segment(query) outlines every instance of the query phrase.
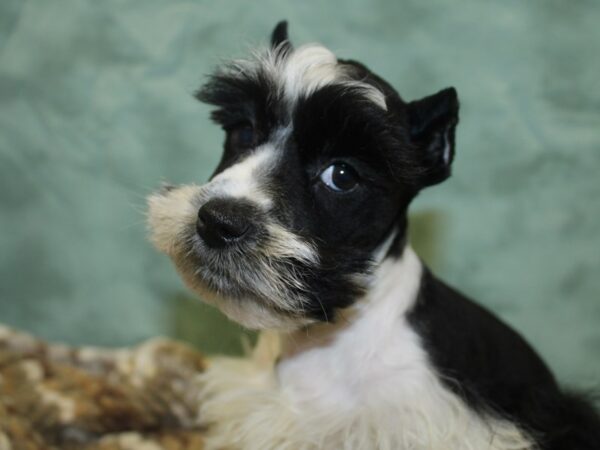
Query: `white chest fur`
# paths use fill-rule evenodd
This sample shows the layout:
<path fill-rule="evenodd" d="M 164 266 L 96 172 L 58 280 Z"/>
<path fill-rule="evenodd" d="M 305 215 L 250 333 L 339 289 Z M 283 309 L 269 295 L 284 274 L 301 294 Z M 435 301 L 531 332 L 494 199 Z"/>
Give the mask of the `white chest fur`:
<path fill-rule="evenodd" d="M 273 358 L 279 351 L 273 348 L 270 353 L 261 348 L 252 360 L 217 360 L 203 377 L 206 389 L 199 418 L 211 426 L 207 449 L 237 448 L 253 450 L 284 449 L 411 449 L 462 449 L 485 450 L 530 449 L 531 443 L 513 424 L 474 413 L 438 380 L 417 335 L 406 321 L 406 314 L 418 296 L 422 265 L 412 250 L 407 247 L 400 261 L 384 261 L 379 268 L 368 295 L 342 315 L 336 324 L 324 324 L 281 337 L 280 362 L 275 366 Z"/>

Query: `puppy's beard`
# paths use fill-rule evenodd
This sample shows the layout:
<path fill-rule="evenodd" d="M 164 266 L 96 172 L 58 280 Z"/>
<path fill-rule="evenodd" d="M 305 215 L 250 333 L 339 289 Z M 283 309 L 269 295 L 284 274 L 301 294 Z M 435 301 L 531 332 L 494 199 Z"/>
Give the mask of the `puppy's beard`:
<path fill-rule="evenodd" d="M 212 196 L 209 184 L 201 187 L 194 185 L 165 189 L 149 197 L 148 201 L 149 209 L 148 219 L 151 240 L 158 249 L 170 256 L 186 284 L 204 300 L 217 307 L 231 319 L 249 328 L 256 329 L 291 329 L 304 326 L 315 321 L 303 315 L 306 300 L 303 294 L 307 290 L 301 274 L 318 264 L 317 254 L 311 245 L 266 216 L 258 237 L 253 242 L 218 250 L 209 248 L 196 233 L 197 210 Z"/>

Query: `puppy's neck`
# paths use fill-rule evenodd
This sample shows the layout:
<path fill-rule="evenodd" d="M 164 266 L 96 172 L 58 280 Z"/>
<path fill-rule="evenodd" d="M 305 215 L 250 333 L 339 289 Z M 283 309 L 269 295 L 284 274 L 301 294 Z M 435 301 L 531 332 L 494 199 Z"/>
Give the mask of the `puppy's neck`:
<path fill-rule="evenodd" d="M 355 345 L 370 353 L 369 348 L 373 351 L 386 343 L 381 341 L 386 339 L 397 325 L 405 320 L 405 316 L 417 299 L 422 273 L 422 263 L 411 247 L 407 245 L 399 257 L 389 256 L 381 261 L 373 274 L 367 293 L 351 306 L 339 311 L 334 322 L 313 324 L 307 327 L 281 335 L 281 362 L 299 357 L 309 352 L 324 351 L 342 340 L 348 341 L 356 340 Z"/>

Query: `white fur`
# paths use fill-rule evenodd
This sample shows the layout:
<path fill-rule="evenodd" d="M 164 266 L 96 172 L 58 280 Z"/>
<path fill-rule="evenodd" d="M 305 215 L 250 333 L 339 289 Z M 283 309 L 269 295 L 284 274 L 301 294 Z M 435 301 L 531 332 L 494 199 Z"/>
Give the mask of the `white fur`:
<path fill-rule="evenodd" d="M 201 295 L 202 299 L 221 310 L 229 319 L 251 330 L 260 330 L 269 329 L 278 330 L 293 329 L 298 326 L 298 319 L 276 313 L 266 305 L 260 304 L 250 299 L 233 299 L 220 297 L 216 299 L 213 294 L 197 288 L 196 291 Z"/>
<path fill-rule="evenodd" d="M 299 48 L 291 53 L 283 62 L 279 73 L 281 78 L 284 92 L 289 101 L 294 101 L 302 95 L 307 95 L 326 85 L 337 81 L 341 75 L 337 65 L 337 60 L 334 54 L 324 47 L 317 45 L 307 45 Z"/>
<path fill-rule="evenodd" d="M 383 241 L 373 252 L 374 257 L 373 258 L 374 263 L 378 265 L 383 261 L 390 249 L 396 237 L 398 232 L 398 228 L 394 227 L 389 233 L 387 237 Z"/>
<path fill-rule="evenodd" d="M 444 141 L 443 158 L 444 164 L 447 165 L 450 163 L 451 149 L 451 147 L 448 136 L 448 132 L 444 133 Z"/>
<path fill-rule="evenodd" d="M 474 413 L 438 380 L 418 336 L 407 322 L 406 315 L 416 300 L 422 267 L 416 255 L 407 247 L 401 260 L 396 262 L 386 260 L 377 271 L 368 295 L 346 311 L 336 324 L 316 325 L 303 330 L 278 336 L 279 343 L 271 343 L 267 353 L 262 342 L 253 360 L 216 359 L 201 379 L 204 386 L 199 419 L 209 427 L 206 449 L 283 450 L 323 449 L 440 450 L 532 450 L 532 444 L 526 435 L 509 422 Z"/>
<path fill-rule="evenodd" d="M 280 91 L 292 107 L 299 98 L 310 94 L 318 89 L 330 84 L 336 84 L 352 88 L 358 88 L 367 100 L 373 102 L 383 109 L 387 109 L 385 98 L 382 92 L 370 84 L 352 79 L 346 67 L 339 65 L 336 56 L 329 50 L 320 44 L 306 44 L 285 54 L 281 47 L 253 51 L 254 58 L 247 60 L 236 60 L 233 64 L 233 69 L 247 75 L 254 75 L 265 71 L 277 85 Z"/>
<path fill-rule="evenodd" d="M 201 187 L 196 185 L 188 185 L 164 191 L 160 191 L 148 197 L 148 224 L 150 232 L 150 239 L 157 249 L 175 259 L 182 257 L 183 245 L 189 237 L 188 230 L 197 221 L 199 205 L 198 199 L 202 196 Z"/>
<path fill-rule="evenodd" d="M 265 178 L 262 174 L 268 173 L 274 164 L 277 157 L 275 148 L 271 144 L 266 144 L 254 150 L 252 154 L 241 161 L 231 166 L 220 173 L 209 183 L 203 187 L 205 194 L 208 198 L 215 197 L 223 197 L 244 198 L 253 203 L 256 203 L 264 209 L 269 209 L 272 203 L 271 199 L 267 196 L 260 180 Z"/>
<path fill-rule="evenodd" d="M 274 258 L 278 259 L 283 258 L 294 259 L 314 265 L 317 264 L 319 259 L 316 250 L 307 242 L 277 223 L 268 223 L 266 228 L 270 237 L 265 247 L 265 253 L 268 258 Z"/>

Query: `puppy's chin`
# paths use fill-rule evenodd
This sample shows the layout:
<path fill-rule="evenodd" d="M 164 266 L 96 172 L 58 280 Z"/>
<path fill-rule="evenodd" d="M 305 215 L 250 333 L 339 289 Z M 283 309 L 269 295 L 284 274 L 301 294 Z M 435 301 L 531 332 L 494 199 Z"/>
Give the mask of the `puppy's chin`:
<path fill-rule="evenodd" d="M 292 331 L 314 322 L 314 320 L 306 318 L 293 316 L 277 310 L 254 299 L 225 297 L 210 291 L 205 288 L 196 280 L 193 285 L 186 282 L 190 288 L 199 295 L 200 298 L 207 303 L 217 308 L 231 320 L 250 330 L 271 330 Z"/>
<path fill-rule="evenodd" d="M 208 287 L 206 282 L 198 275 L 197 271 L 190 272 L 188 264 L 180 265 L 175 261 L 176 268 L 187 286 L 201 298 L 204 302 L 217 308 L 231 320 L 250 330 L 280 330 L 291 331 L 302 327 L 314 322 L 312 319 L 292 314 L 278 309 L 274 306 L 276 300 L 259 299 L 223 293 L 218 293 Z M 237 291 L 233 287 L 231 291 Z"/>
<path fill-rule="evenodd" d="M 201 186 L 185 186 L 177 188 L 164 189 L 148 198 L 149 207 L 148 220 L 151 240 L 158 249 L 170 256 L 186 285 L 207 303 L 216 307 L 232 320 L 249 329 L 267 329 L 290 330 L 311 324 L 315 320 L 302 316 L 303 302 L 299 280 L 294 277 L 294 271 L 288 271 L 291 258 L 289 254 L 300 252 L 300 258 L 308 258 L 311 253 L 277 226 L 271 226 L 268 234 L 271 238 L 253 248 L 225 250 L 215 250 L 207 247 L 196 233 L 195 228 L 198 208 L 206 199 L 206 193 Z M 280 242 L 288 243 L 284 249 Z"/>
<path fill-rule="evenodd" d="M 283 314 L 276 312 L 261 304 L 251 301 L 223 299 L 217 306 L 228 318 L 251 330 L 269 330 L 292 331 L 308 325 L 315 321 L 304 318 L 287 316 Z"/>

